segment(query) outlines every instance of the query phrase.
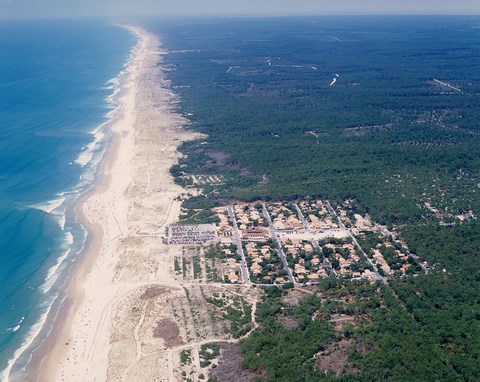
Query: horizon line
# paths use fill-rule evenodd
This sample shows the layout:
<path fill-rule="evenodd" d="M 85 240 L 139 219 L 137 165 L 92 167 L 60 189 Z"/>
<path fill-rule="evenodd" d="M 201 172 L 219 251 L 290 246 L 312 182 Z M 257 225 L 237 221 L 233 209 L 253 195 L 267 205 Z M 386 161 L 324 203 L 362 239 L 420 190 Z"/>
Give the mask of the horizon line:
<path fill-rule="evenodd" d="M 398 12 L 394 13 L 378 12 L 350 12 L 308 13 L 281 13 L 277 14 L 239 13 L 231 14 L 227 13 L 183 14 L 179 13 L 159 14 L 115 15 L 76 15 L 38 16 L 28 15 L 24 16 L 4 17 L 0 16 L 0 21 L 12 21 L 21 20 L 25 21 L 50 20 L 71 20 L 100 19 L 152 19 L 157 18 L 161 19 L 168 18 L 183 18 L 187 19 L 198 18 L 271 18 L 306 17 L 330 17 L 334 16 L 341 17 L 363 17 L 374 16 L 381 17 L 402 16 L 406 17 L 411 16 L 435 16 L 480 17 L 480 10 L 474 13 L 471 11 L 459 12 Z"/>

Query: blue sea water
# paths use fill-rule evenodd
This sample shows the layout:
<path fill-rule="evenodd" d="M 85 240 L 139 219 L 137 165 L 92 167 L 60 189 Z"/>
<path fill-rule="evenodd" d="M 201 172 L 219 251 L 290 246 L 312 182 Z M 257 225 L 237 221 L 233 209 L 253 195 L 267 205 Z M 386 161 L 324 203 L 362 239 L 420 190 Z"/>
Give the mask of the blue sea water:
<path fill-rule="evenodd" d="M 125 29 L 104 23 L 88 21 L 11 22 L 1 21 L 0 26 L 0 351 L 0 372 L 12 366 L 17 375 L 28 360 L 28 353 L 39 339 L 38 335 L 54 302 L 68 272 L 76 256 L 83 246 L 86 234 L 72 212 L 72 206 L 79 196 L 91 185 L 109 139 L 107 121 L 115 115 L 115 92 L 118 79 L 136 39 Z M 23 355 L 18 349 L 30 347 Z"/>

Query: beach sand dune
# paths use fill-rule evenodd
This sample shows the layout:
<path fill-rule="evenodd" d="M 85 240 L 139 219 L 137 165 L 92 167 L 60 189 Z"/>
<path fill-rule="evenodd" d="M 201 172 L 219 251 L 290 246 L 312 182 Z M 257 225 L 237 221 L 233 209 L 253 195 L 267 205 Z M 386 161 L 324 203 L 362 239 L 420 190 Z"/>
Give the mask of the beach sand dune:
<path fill-rule="evenodd" d="M 184 342 L 178 328 L 171 324 L 167 335 L 160 330 L 148 339 L 138 339 L 139 328 L 145 323 L 155 328 L 159 323 L 151 317 L 163 317 L 168 320 L 168 301 L 183 292 L 174 286 L 165 286 L 153 293 L 151 288 L 160 288 L 156 284 L 175 282 L 173 258 L 182 248 L 166 247 L 161 240 L 165 225 L 178 219 L 180 204 L 175 198 L 186 191 L 172 181 L 169 170 L 179 157 L 177 148 L 181 142 L 196 138 L 196 134 L 183 128 L 188 122 L 175 112 L 176 96 L 168 89 L 162 66 L 164 55 L 157 37 L 139 28 L 128 26 L 129 30 L 137 36 L 138 42 L 133 52 L 121 90 L 119 118 L 112 124 L 113 140 L 98 186 L 78 208 L 82 212 L 92 240 L 87 253 L 75 272 L 69 291 L 70 308 L 56 333 L 55 343 L 42 363 L 39 380 L 44 381 L 147 380 L 142 373 L 153 368 L 159 373 L 168 366 L 159 351 L 165 342 L 179 344 Z M 126 380 L 128 365 L 138 358 L 140 375 L 133 370 Z M 149 359 L 148 352 L 152 352 L 153 359 Z M 142 362 L 149 365 L 142 368 Z"/>

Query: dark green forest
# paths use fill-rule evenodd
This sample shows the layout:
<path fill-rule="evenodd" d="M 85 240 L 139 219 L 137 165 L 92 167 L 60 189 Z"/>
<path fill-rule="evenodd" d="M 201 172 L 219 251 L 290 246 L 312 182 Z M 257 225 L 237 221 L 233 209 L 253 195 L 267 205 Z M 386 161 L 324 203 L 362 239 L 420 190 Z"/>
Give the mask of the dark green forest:
<path fill-rule="evenodd" d="M 461 222 L 453 217 L 469 209 L 480 212 L 480 19 L 476 17 L 383 17 L 379 16 L 257 19 L 203 19 L 145 24 L 161 36 L 164 48 L 170 50 L 165 60 L 172 89 L 182 98 L 178 110 L 192 122 L 187 127 L 203 133 L 208 137 L 181 145 L 184 156 L 171 171 L 177 182 L 193 187 L 192 175 L 221 180 L 194 184 L 203 190 L 203 197 L 185 202 L 186 218 L 194 216 L 187 209 L 199 209 L 232 200 L 265 200 L 317 197 L 337 202 L 352 199 L 376 221 L 395 229 L 407 242 L 411 250 L 434 266 L 426 275 L 390 279 L 386 285 L 364 285 L 329 279 L 317 292 L 294 307 L 282 302 L 281 292 L 267 292 L 258 315 L 261 326 L 242 346 L 245 368 L 256 373 L 261 381 L 480 381 L 480 224 L 473 220 Z M 324 373 L 312 356 L 348 342 L 348 367 L 339 373 Z M 339 331 L 332 327 L 331 316 L 338 310 L 356 316 L 355 325 Z M 348 290 L 354 301 L 335 304 L 335 297 Z M 434 214 L 425 203 L 439 211 Z"/>

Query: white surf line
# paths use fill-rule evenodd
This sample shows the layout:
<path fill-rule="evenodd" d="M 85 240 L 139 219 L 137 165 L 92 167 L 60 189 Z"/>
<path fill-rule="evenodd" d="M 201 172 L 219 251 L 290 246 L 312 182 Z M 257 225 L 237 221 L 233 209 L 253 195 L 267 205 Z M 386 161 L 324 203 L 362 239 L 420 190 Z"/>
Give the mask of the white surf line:
<path fill-rule="evenodd" d="M 445 86 L 454 90 L 458 92 L 462 92 L 462 90 L 449 84 L 444 82 L 437 79 L 433 79 L 433 81 L 441 85 Z"/>
<path fill-rule="evenodd" d="M 311 66 L 311 70 L 312 69 L 315 71 L 317 71 L 317 67 L 313 66 Z"/>
<path fill-rule="evenodd" d="M 330 35 L 331 38 L 337 41 L 342 41 L 342 40 L 332 35 Z"/>
<path fill-rule="evenodd" d="M 226 72 L 227 75 L 233 68 L 232 66 L 230 67 L 229 68 Z"/>

